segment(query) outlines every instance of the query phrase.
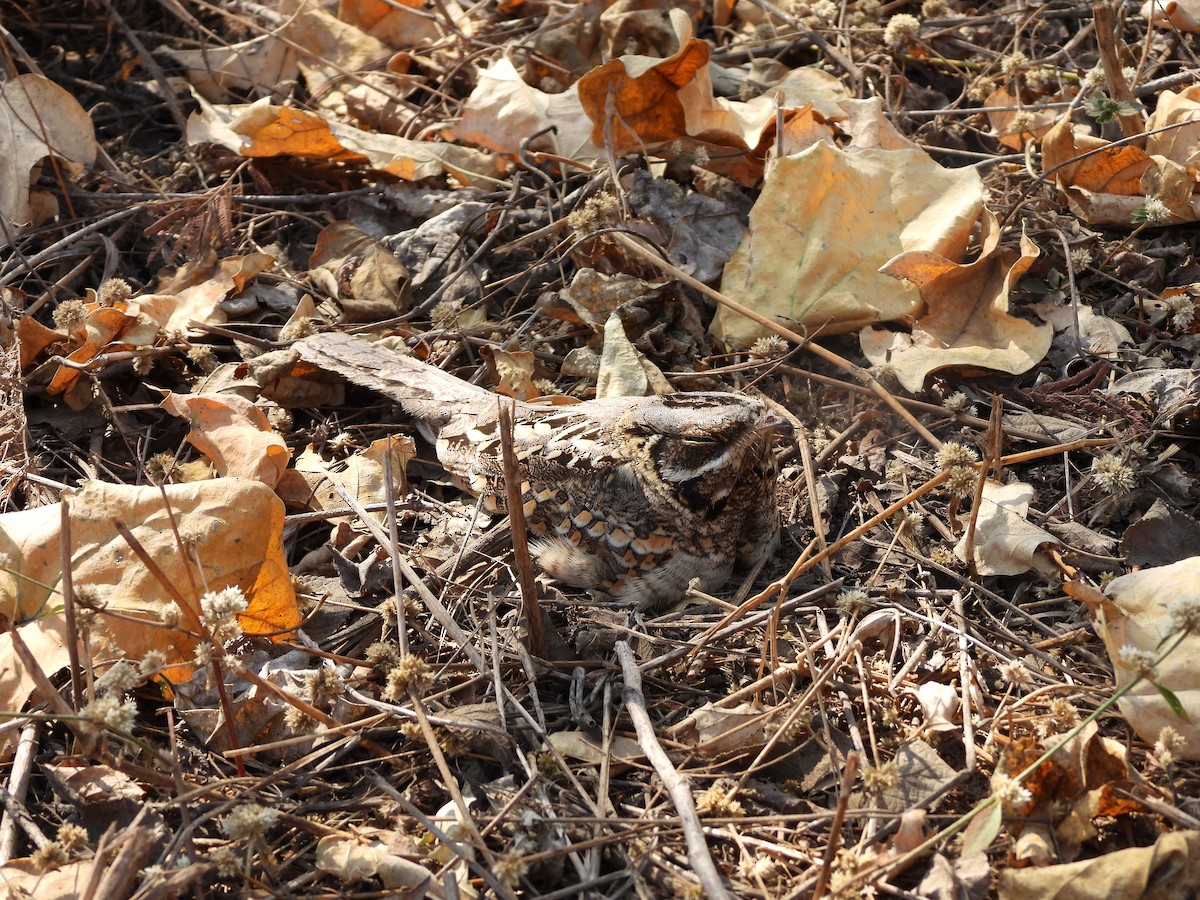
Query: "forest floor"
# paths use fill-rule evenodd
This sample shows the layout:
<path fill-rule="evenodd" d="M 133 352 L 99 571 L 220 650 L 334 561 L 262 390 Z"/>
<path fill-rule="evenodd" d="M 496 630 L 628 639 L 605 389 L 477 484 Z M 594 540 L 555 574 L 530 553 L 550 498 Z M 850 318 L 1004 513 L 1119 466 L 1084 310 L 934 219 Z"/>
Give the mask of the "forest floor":
<path fill-rule="evenodd" d="M 1193 896 L 1200 873 L 1200 534 L 1196 149 L 1200 142 L 1199 2 L 1152 4 L 896 2 L 586 2 L 70 0 L 3 3 L 6 79 L 0 83 L 0 299 L 4 321 L 0 408 L 0 702 L 5 766 L 0 881 L 7 896 L 114 898 L 192 896 L 1083 897 Z M 756 396 L 792 428 L 776 442 L 781 545 L 763 565 L 656 610 L 610 601 L 537 574 L 505 515 L 491 515 L 452 480 L 378 372 L 312 362 L 328 331 L 350 332 L 528 404 L 701 390 Z"/>

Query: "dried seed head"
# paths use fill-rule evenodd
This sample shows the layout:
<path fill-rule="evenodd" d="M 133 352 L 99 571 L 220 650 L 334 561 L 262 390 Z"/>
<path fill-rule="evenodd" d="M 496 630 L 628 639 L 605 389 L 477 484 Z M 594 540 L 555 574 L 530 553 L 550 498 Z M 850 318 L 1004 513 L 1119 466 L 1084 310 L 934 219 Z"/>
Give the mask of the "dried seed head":
<path fill-rule="evenodd" d="M 939 450 L 936 457 L 939 468 L 943 471 L 962 466 L 972 466 L 978 459 L 978 453 L 974 450 L 961 442 L 946 442 Z"/>
<path fill-rule="evenodd" d="M 60 329 L 68 331 L 75 331 L 81 329 L 86 322 L 88 313 L 83 301 L 76 299 L 62 301 L 55 307 L 52 317 L 55 326 Z"/>

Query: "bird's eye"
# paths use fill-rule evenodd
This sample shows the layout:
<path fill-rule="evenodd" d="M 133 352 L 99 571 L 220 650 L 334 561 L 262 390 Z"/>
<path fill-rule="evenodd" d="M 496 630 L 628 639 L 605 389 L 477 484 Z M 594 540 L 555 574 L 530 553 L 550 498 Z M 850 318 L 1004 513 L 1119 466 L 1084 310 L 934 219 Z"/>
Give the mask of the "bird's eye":
<path fill-rule="evenodd" d="M 716 439 L 709 437 L 690 437 L 682 439 L 684 444 L 690 446 L 711 446 L 717 443 Z"/>

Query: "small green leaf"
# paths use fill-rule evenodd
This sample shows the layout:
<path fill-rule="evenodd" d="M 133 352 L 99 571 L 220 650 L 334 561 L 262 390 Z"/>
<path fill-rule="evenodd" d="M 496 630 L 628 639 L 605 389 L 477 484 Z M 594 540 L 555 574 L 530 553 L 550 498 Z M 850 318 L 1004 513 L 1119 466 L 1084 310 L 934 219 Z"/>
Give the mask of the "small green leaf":
<path fill-rule="evenodd" d="M 1104 124 L 1119 116 L 1138 115 L 1144 110 L 1144 106 L 1138 102 L 1124 101 L 1117 101 L 1110 98 L 1102 91 L 1097 91 L 1088 98 L 1085 109 L 1086 113 L 1100 124 Z"/>
<path fill-rule="evenodd" d="M 1158 682 L 1152 682 L 1159 693 L 1168 704 L 1176 715 L 1185 720 L 1189 718 L 1182 704 L 1174 693 Z"/>
<path fill-rule="evenodd" d="M 990 808 L 976 815 L 968 824 L 964 831 L 961 855 L 963 857 L 986 851 L 998 835 L 1002 824 L 1003 813 L 1000 802 L 992 798 L 982 801 L 986 803 L 990 801 Z"/>

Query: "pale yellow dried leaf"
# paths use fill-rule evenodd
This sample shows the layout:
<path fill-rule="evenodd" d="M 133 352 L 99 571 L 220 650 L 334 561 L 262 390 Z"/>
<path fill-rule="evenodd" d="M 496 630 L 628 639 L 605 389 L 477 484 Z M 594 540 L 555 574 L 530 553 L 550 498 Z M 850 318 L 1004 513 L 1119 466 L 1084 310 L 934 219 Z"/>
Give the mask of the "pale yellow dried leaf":
<path fill-rule="evenodd" d="M 750 213 L 750 228 L 726 267 L 720 290 L 736 301 L 764 315 L 828 333 L 856 330 L 867 324 L 901 319 L 915 313 L 922 304 L 918 289 L 880 273 L 879 268 L 903 251 L 930 250 L 951 258 L 962 258 L 972 229 L 983 208 L 980 176 L 970 169 L 945 170 L 921 150 L 871 150 L 849 153 L 822 142 L 796 155 L 780 159 L 772 165 L 761 194 Z M 719 339 L 743 347 L 767 332 L 760 326 L 721 306 L 711 329 Z"/>
<path fill-rule="evenodd" d="M 225 46 L 213 46 L 195 50 L 181 49 L 166 45 L 157 48 L 156 52 L 174 59 L 187 70 L 185 76 L 193 88 L 208 101 L 216 103 L 228 100 L 232 94 L 279 99 L 298 76 L 297 49 L 276 33 L 269 33 L 246 41 Z"/>
<path fill-rule="evenodd" d="M 287 634 L 300 620 L 283 550 L 283 504 L 270 488 L 255 480 L 217 479 L 189 484 L 139 487 L 90 482 L 70 497 L 72 575 L 77 590 L 83 586 L 122 618 L 105 617 L 106 631 L 116 648 L 137 661 L 150 649 L 165 650 L 173 667 L 192 658 L 195 642 L 185 634 L 162 626 L 163 611 L 178 609 L 167 590 L 141 562 L 114 526 L 114 520 L 124 524 L 194 611 L 201 592 L 239 586 L 250 604 L 237 620 L 249 634 Z M 19 620 L 32 618 L 61 604 L 61 508 L 58 504 L 0 515 L 0 552 L 8 555 L 8 570 L 0 570 L 0 614 Z M 170 675 L 185 677 L 191 666 L 172 669 Z M 186 553 L 177 545 L 176 526 L 187 544 Z M 195 559 L 203 566 L 203 573 L 194 571 Z"/>
<path fill-rule="evenodd" d="M 1157 95 L 1155 108 L 1147 122 L 1146 152 L 1152 156 L 1160 156 L 1182 166 L 1194 166 L 1200 151 L 1200 85 L 1193 85 L 1177 93 L 1165 89 Z M 1169 129 L 1156 134 L 1160 129 Z"/>
<path fill-rule="evenodd" d="M 1181 830 L 1160 834 L 1153 846 L 1111 850 L 1093 858 L 1059 865 L 1026 868 L 1000 867 L 996 887 L 999 900 L 1139 900 L 1153 898 L 1182 898 L 1191 896 L 1200 880 L 1200 830 Z"/>
<path fill-rule="evenodd" d="M 722 707 L 707 702 L 671 730 L 672 738 L 686 745 L 704 757 L 721 756 L 736 752 L 745 752 L 760 748 L 766 743 L 767 735 L 765 729 L 770 717 L 761 709 L 745 703 L 732 707 Z"/>
<path fill-rule="evenodd" d="M 1078 345 L 1098 357 L 1113 359 L 1117 357 L 1120 349 L 1133 343 L 1133 337 L 1125 326 L 1111 318 L 1095 312 L 1091 306 L 1082 303 L 1077 307 L 1062 305 L 1046 313 L 1045 317 L 1057 332 L 1067 332 L 1069 341 Z"/>
<path fill-rule="evenodd" d="M 846 98 L 838 103 L 845 116 L 838 123 L 839 130 L 850 138 L 849 149 L 880 149 L 884 150 L 917 149 L 918 145 L 912 142 L 897 129 L 884 109 L 882 98 L 873 97 L 864 99 Z"/>
<path fill-rule="evenodd" d="M 342 90 L 354 83 L 354 73 L 374 68 L 391 56 L 392 49 L 376 37 L 324 10 L 318 0 L 276 0 L 277 9 L 284 19 L 278 30 L 281 37 L 298 50 L 297 63 L 309 93 L 319 105 L 334 109 Z M 331 88 L 340 82 L 338 91 Z"/>
<path fill-rule="evenodd" d="M 331 465 L 309 446 L 297 457 L 293 468 L 286 473 L 277 490 L 286 502 L 313 511 L 345 508 L 346 503 L 334 484 L 340 485 L 352 496 L 365 505 L 381 503 L 386 500 L 384 465 L 384 456 L 390 452 L 392 457 L 392 494 L 398 499 L 403 496 L 404 488 L 403 476 L 408 462 L 415 454 L 415 444 L 410 436 L 395 435 L 374 441 L 367 448 L 352 455 L 340 466 Z M 379 513 L 379 519 L 384 520 L 384 513 Z"/>
<path fill-rule="evenodd" d="M 460 120 L 448 129 L 451 138 L 501 153 L 516 154 L 528 140 L 530 149 L 547 151 L 579 161 L 595 160 L 603 156 L 604 150 L 592 142 L 593 124 L 580 103 L 577 84 L 560 93 L 549 94 L 527 84 L 507 57 L 500 57 L 478 76 L 477 84 L 464 105 Z M 544 131 L 536 140 L 530 141 L 530 136 Z M 553 124 L 555 132 L 545 131 Z"/>
<path fill-rule="evenodd" d="M 815 110 L 826 120 L 840 117 L 842 112 L 839 102 L 848 98 L 848 93 L 837 78 L 815 67 L 802 67 L 794 70 L 760 96 L 745 102 L 715 96 L 708 67 L 698 71 L 693 79 L 679 90 L 678 95 L 683 108 L 686 133 L 692 136 L 704 136 L 705 140 L 716 141 L 715 134 L 723 132 L 748 149 L 758 148 L 767 131 L 774 132 L 778 109 L 787 117 L 807 106 Z M 833 129 L 825 125 L 823 135 L 832 140 Z M 786 152 L 797 152 L 802 146 L 794 145 Z"/>
<path fill-rule="evenodd" d="M 32 897 L 42 900 L 79 900 L 83 894 L 81 887 L 95 880 L 95 870 L 99 863 L 97 859 L 87 859 L 69 863 L 59 868 L 48 871 L 30 858 L 18 858 L 0 867 L 0 900 L 27 900 Z"/>
<path fill-rule="evenodd" d="M 1035 493 L 1030 485 L 1015 481 L 1004 485 L 988 479 L 985 483 L 974 535 L 973 560 L 979 575 L 1018 575 L 1033 570 L 1054 572 L 1052 561 L 1046 554 L 1047 550 L 1061 546 L 1060 542 L 1052 535 L 1028 521 L 1028 509 Z M 966 561 L 966 538 L 965 534 L 953 551 L 959 559 Z"/>
<path fill-rule="evenodd" d="M 17 632 L 41 667 L 42 671 L 51 681 L 70 664 L 70 654 L 67 643 L 65 618 L 61 607 L 15 627 Z M 0 633 L 0 709 L 14 713 L 23 710 L 37 689 L 37 682 L 13 648 L 10 632 Z M 7 758 L 6 745 L 16 740 L 16 732 L 10 730 L 0 734 L 0 757 Z M 0 582 L 0 598 L 4 597 L 5 586 Z M 51 605 L 62 606 L 56 598 L 50 601 Z M 0 535 L 5 526 L 0 520 Z"/>
<path fill-rule="evenodd" d="M 396 852 L 396 845 L 405 846 L 407 836 L 369 827 L 352 834 L 327 834 L 317 842 L 315 861 L 317 870 L 337 877 L 346 884 L 378 876 L 386 890 L 402 893 L 411 900 L 418 900 L 426 895 L 433 876 L 428 869 Z"/>
<path fill-rule="evenodd" d="M 54 781 L 60 784 L 87 804 L 116 801 L 142 802 L 146 795 L 145 789 L 126 773 L 107 765 L 51 765 L 45 766 L 44 771 Z"/>
<path fill-rule="evenodd" d="M 1175 601 L 1194 602 L 1200 577 L 1200 558 L 1193 557 L 1169 565 L 1149 568 L 1116 578 L 1105 588 L 1106 600 L 1097 603 L 1089 594 L 1071 593 L 1087 602 L 1097 620 L 1096 625 L 1113 665 L 1117 688 L 1123 688 L 1133 680 L 1134 672 L 1120 661 L 1120 650 L 1126 646 L 1155 653 L 1165 639 L 1174 639 L 1169 608 Z M 1139 682 L 1117 702 L 1121 712 L 1135 732 L 1148 744 L 1154 744 L 1164 726 L 1172 726 L 1184 739 L 1184 748 L 1177 756 L 1190 760 L 1200 759 L 1200 669 L 1195 665 L 1200 653 L 1200 634 L 1192 633 L 1158 665 L 1154 680 L 1173 692 L 1188 718 L 1178 716 L 1149 680 Z"/>
<path fill-rule="evenodd" d="M 93 125 L 87 113 L 69 92 L 42 75 L 24 74 L 0 83 L 0 216 L 6 225 L 0 239 L 0 247 L 7 246 L 10 240 L 32 223 L 33 215 L 30 199 L 30 184 L 37 178 L 41 161 L 51 156 L 59 160 L 59 170 L 70 177 L 76 177 L 93 164 L 98 150 Z"/>
<path fill-rule="evenodd" d="M 596 398 L 647 395 L 669 393 L 673 390 L 662 372 L 636 348 L 628 338 L 619 316 L 614 312 L 609 316 L 604 329 L 604 339 L 597 382 Z"/>
<path fill-rule="evenodd" d="M 527 351 L 511 351 L 495 348 L 488 354 L 490 363 L 498 379 L 498 383 L 494 387 L 495 392 L 521 400 L 527 400 L 538 396 L 542 393 L 534 384 L 536 361 L 534 353 Z"/>
<path fill-rule="evenodd" d="M 599 766 L 606 758 L 626 763 L 644 759 L 644 755 L 638 742 L 630 737 L 619 735 L 613 737 L 607 749 L 607 755 L 599 738 L 579 731 L 561 731 L 551 733 L 548 737 L 548 743 L 566 759 Z"/>

